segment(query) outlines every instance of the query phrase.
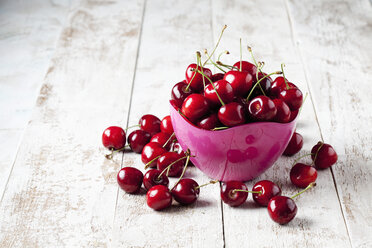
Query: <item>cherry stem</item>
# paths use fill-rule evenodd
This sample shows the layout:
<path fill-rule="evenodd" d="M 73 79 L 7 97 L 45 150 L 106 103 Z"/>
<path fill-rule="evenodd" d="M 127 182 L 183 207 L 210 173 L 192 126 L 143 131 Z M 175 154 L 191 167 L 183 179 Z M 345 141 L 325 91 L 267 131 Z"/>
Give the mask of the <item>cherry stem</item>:
<path fill-rule="evenodd" d="M 258 77 L 259 70 L 260 72 L 264 65 L 264 62 L 258 62 L 259 69 L 257 70 L 256 71 L 256 78 L 257 82 L 259 80 Z M 266 96 L 266 95 L 263 89 L 262 88 L 261 84 L 258 84 L 259 87 L 264 96 Z"/>
<path fill-rule="evenodd" d="M 253 193 L 262 194 L 262 191 L 252 191 L 240 189 L 235 189 L 231 192 L 234 194 L 237 192 L 242 192 Z"/>
<path fill-rule="evenodd" d="M 256 61 L 251 48 L 250 46 L 247 46 L 248 50 L 250 53 L 254 63 L 260 72 L 262 72 L 257 63 L 257 61 Z"/>
<path fill-rule="evenodd" d="M 160 179 L 160 178 L 164 173 L 164 172 L 168 170 L 168 172 L 172 165 L 173 165 L 180 161 L 181 161 L 186 158 L 189 157 L 187 156 L 189 155 L 185 156 L 176 160 L 170 164 L 165 168 L 164 168 L 160 174 L 159 174 L 158 178 Z"/>
<path fill-rule="evenodd" d="M 278 72 L 274 72 L 267 75 L 263 77 L 259 80 L 258 80 L 254 86 L 252 88 L 247 98 L 246 97 L 247 101 L 248 101 L 250 97 L 253 92 L 253 91 L 258 84 L 264 79 L 272 75 L 277 74 L 281 74 L 282 72 L 280 71 L 276 71 Z"/>
<path fill-rule="evenodd" d="M 306 191 L 311 188 L 317 185 L 315 184 L 317 183 L 313 182 L 311 183 L 303 190 L 289 198 L 293 199 Z"/>
<path fill-rule="evenodd" d="M 225 67 L 231 70 L 232 69 L 240 70 L 238 69 L 240 68 L 233 66 L 232 66 L 225 64 L 220 61 L 217 61 L 216 63 L 221 66 Z"/>
<path fill-rule="evenodd" d="M 211 64 L 213 65 L 223 72 L 225 73 L 227 72 L 220 67 L 211 59 L 210 60 Z M 205 51 L 204 51 L 207 56 L 208 56 L 208 53 L 206 48 Z"/>
<path fill-rule="evenodd" d="M 214 184 L 220 181 L 216 180 L 211 180 L 210 182 L 200 185 L 194 188 L 195 190 L 200 188 L 203 187 L 208 186 L 206 185 Z"/>
<path fill-rule="evenodd" d="M 175 134 L 174 131 L 172 134 L 165 143 L 164 142 L 163 148 L 165 148 L 167 144 L 168 144 Z"/>
<path fill-rule="evenodd" d="M 230 128 L 228 127 L 224 127 L 226 126 L 222 127 L 217 127 L 211 130 L 213 131 L 222 130 Z"/>
<path fill-rule="evenodd" d="M 185 165 L 182 172 L 181 176 L 179 177 L 177 181 L 174 185 L 170 191 L 172 191 L 180 181 L 183 177 L 185 173 L 187 167 L 189 163 L 190 159 L 190 157 L 192 156 L 188 155 L 186 159 Z M 190 150 L 188 149 L 186 153 L 188 154 L 190 154 Z"/>
<path fill-rule="evenodd" d="M 225 104 L 222 100 L 222 99 L 219 95 L 212 80 L 207 77 L 204 73 L 198 70 L 196 71 L 201 74 L 207 78 L 210 82 L 214 89 L 218 98 L 222 105 L 223 107 Z"/>
<path fill-rule="evenodd" d="M 229 51 L 226 50 L 226 51 L 220 53 L 217 60 L 220 61 L 220 59 L 223 54 L 228 54 L 226 55 L 230 54 Z"/>
<path fill-rule="evenodd" d="M 227 25 L 223 25 L 225 26 L 223 27 L 218 40 L 212 52 L 208 57 L 206 61 L 205 61 L 203 65 L 205 65 L 210 59 L 213 55 L 220 42 L 221 39 L 224 31 L 227 27 Z"/>
<path fill-rule="evenodd" d="M 315 155 L 312 153 L 308 153 L 310 154 L 306 154 L 299 157 L 293 162 L 292 167 L 301 159 L 308 156 Z"/>
<path fill-rule="evenodd" d="M 125 129 L 125 132 L 127 132 L 127 130 L 128 130 L 135 127 L 139 127 L 141 125 L 139 124 L 131 126 L 130 126 Z"/>
<path fill-rule="evenodd" d="M 304 99 L 299 110 L 299 113 L 297 114 L 300 114 L 303 106 L 308 96 L 308 93 L 306 92 Z"/>
<path fill-rule="evenodd" d="M 201 60 L 201 55 L 199 51 L 197 51 L 197 63 L 200 67 L 202 72 L 203 70 L 204 72 L 203 66 Z M 202 77 L 203 83 L 203 88 L 205 88 L 205 80 L 204 76 Z"/>
<path fill-rule="evenodd" d="M 283 62 L 281 65 L 282 74 L 283 74 L 284 81 L 286 85 L 286 88 L 289 89 L 289 86 L 285 76 L 284 71 L 285 64 Z"/>
<path fill-rule="evenodd" d="M 315 162 L 317 158 L 318 154 L 320 150 L 324 144 L 323 141 L 317 150 L 314 156 L 314 158 L 312 164 L 316 165 L 315 164 Z"/>
<path fill-rule="evenodd" d="M 188 91 L 191 84 L 196 75 L 196 74 L 195 72 L 192 78 L 188 84 L 185 90 Z M 197 59 L 197 65 L 196 69 L 198 69 L 198 52 L 196 53 Z"/>
<path fill-rule="evenodd" d="M 151 164 L 152 163 L 156 160 L 162 156 L 163 155 L 160 155 L 156 157 L 146 164 L 145 165 L 145 169 L 147 169 Z"/>
<path fill-rule="evenodd" d="M 242 69 L 242 51 L 241 38 L 240 39 L 240 66 L 239 70 L 241 73 Z"/>
<path fill-rule="evenodd" d="M 130 144 L 126 145 L 122 148 L 116 150 L 112 149 L 111 148 L 111 152 L 112 153 L 108 154 L 105 155 L 106 159 L 112 160 L 111 159 L 113 158 L 113 154 L 117 152 L 123 151 L 127 148 L 131 146 L 129 145 Z"/>

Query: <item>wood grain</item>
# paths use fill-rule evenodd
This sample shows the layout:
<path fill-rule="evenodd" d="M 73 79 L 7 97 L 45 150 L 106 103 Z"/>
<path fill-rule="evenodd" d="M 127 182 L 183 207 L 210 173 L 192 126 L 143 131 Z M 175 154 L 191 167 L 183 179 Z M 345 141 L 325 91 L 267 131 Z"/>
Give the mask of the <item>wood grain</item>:
<path fill-rule="evenodd" d="M 224 205 L 224 224 L 226 247 L 246 246 L 253 247 L 350 247 L 349 240 L 330 171 L 320 171 L 317 181 L 317 187 L 295 199 L 299 210 L 296 217 L 289 225 L 282 226 L 275 223 L 268 216 L 267 209 L 257 207 L 250 195 L 246 204 L 239 208 L 234 208 Z M 221 50 L 227 49 L 232 53 L 224 59 L 230 64 L 234 63 L 239 60 L 239 40 L 241 36 L 244 46 L 243 54 L 245 59 L 251 60 L 246 48 L 246 44 L 251 45 L 257 59 L 265 62 L 264 71 L 269 72 L 280 70 L 280 63 L 285 62 L 286 77 L 301 88 L 305 94 L 307 87 L 303 68 L 291 38 L 291 32 L 285 5 L 283 1 L 272 1 L 268 4 L 262 4 L 258 1 L 238 1 L 213 1 L 214 25 L 215 30 L 225 24 L 229 27 L 221 43 Z M 309 153 L 310 149 L 320 139 L 320 135 L 312 105 L 311 99 L 307 99 L 298 121 L 297 130 L 304 138 L 304 148 L 296 157 Z M 292 185 L 289 179 L 289 172 L 294 158 L 281 157 L 272 168 L 258 178 L 247 183 L 250 190 L 257 181 L 264 179 L 272 180 L 282 187 L 283 195 L 291 196 L 300 190 Z M 306 157 L 303 162 L 311 162 Z"/>
<path fill-rule="evenodd" d="M 125 124 L 129 106 L 130 92 L 137 52 L 143 7 L 143 1 L 132 2 L 112 1 L 84 1 L 77 9 L 71 12 L 68 23 L 64 28 L 43 83 L 32 118 L 25 132 L 24 141 L 21 146 L 5 193 L 0 206 L 0 247 L 54 247 L 68 246 L 99 247 L 106 246 L 110 238 L 116 199 L 117 186 L 115 176 L 121 160 L 112 162 L 104 159 L 100 138 L 103 129 L 110 125 Z"/>
<path fill-rule="evenodd" d="M 372 7 L 368 1 L 311 1 L 305 6 L 295 1 L 289 1 L 288 3 L 295 34 L 295 38 L 305 63 L 309 86 L 313 97 L 321 131 L 325 141 L 333 145 L 339 156 L 339 162 L 333 167 L 333 171 L 340 200 L 353 247 L 372 247 L 372 208 L 371 185 L 372 177 L 371 148 L 372 138 L 370 126 L 372 122 L 372 104 L 370 100 L 371 84 L 372 52 L 371 48 L 372 40 Z M 313 12 L 317 10 L 315 16 L 308 14 Z"/>
<path fill-rule="evenodd" d="M 183 80 L 187 65 L 195 61 L 195 51 L 212 45 L 212 33 L 210 29 L 210 7 L 207 2 L 194 1 L 173 1 L 157 0 L 147 2 L 143 25 L 140 49 L 128 125 L 135 125 L 141 116 L 149 113 L 157 115 L 161 118 L 169 114 L 169 102 L 171 88 L 176 83 Z M 191 206 L 183 207 L 174 202 L 172 207 L 162 212 L 157 212 L 149 208 L 146 204 L 145 193 L 138 195 L 125 194 L 121 189 L 119 193 L 115 217 L 113 247 L 223 247 L 222 220 L 221 209 L 218 185 L 210 185 L 201 189 L 199 200 Z M 133 166 L 140 169 L 144 167 L 138 154 L 125 153 L 123 166 Z M 185 176 L 193 178 L 200 184 L 206 183 L 210 180 L 195 168 L 189 168 Z M 174 184 L 176 180 L 171 180 L 170 187 Z M 207 20 L 202 22 L 196 20 Z"/>

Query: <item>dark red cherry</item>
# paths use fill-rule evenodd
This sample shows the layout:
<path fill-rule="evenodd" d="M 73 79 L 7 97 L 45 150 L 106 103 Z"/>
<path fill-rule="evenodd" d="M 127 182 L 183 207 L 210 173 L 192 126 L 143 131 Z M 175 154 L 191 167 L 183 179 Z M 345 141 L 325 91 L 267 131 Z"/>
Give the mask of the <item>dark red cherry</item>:
<path fill-rule="evenodd" d="M 220 108 L 218 113 L 218 117 L 222 124 L 226 126 L 231 127 L 239 125 L 244 124 L 246 120 L 243 106 L 240 104 L 236 102 L 233 102 L 226 104 Z"/>
<path fill-rule="evenodd" d="M 317 177 L 317 170 L 313 167 L 312 166 L 301 163 L 297 163 L 291 168 L 290 173 L 290 179 L 292 183 L 293 184 L 298 187 L 302 188 L 306 188 L 309 184 L 316 181 Z"/>
<path fill-rule="evenodd" d="M 177 110 L 177 111 L 181 109 L 179 108 L 182 107 L 182 103 L 181 106 L 177 105 L 177 102 L 174 100 L 172 99 L 168 102 L 170 102 L 171 106 Z"/>
<path fill-rule="evenodd" d="M 276 107 L 277 111 L 277 113 L 274 118 L 273 121 L 281 123 L 288 123 L 290 119 L 291 115 L 291 112 L 288 106 L 283 100 L 279 99 L 274 99 L 271 101 L 273 101 Z"/>
<path fill-rule="evenodd" d="M 315 167 L 318 169 L 325 169 L 330 167 L 336 163 L 338 159 L 338 156 L 336 152 L 332 146 L 328 144 L 320 142 L 319 142 L 314 146 L 311 151 L 311 156 L 314 162 Z M 320 145 L 322 147 L 319 149 Z"/>
<path fill-rule="evenodd" d="M 277 97 L 283 89 L 283 85 L 285 85 L 285 82 L 284 77 L 280 76 L 278 76 L 271 84 L 270 95 Z M 287 82 L 288 84 L 288 79 Z"/>
<path fill-rule="evenodd" d="M 285 89 L 280 92 L 279 97 L 281 99 L 286 103 L 291 110 L 292 111 L 297 110 L 301 107 L 303 100 L 303 96 L 301 91 L 297 88 L 292 88 L 288 89 Z"/>
<path fill-rule="evenodd" d="M 174 105 L 181 109 L 183 101 L 187 98 L 185 97 L 187 97 L 193 93 L 193 90 L 190 88 L 187 89 L 187 84 L 185 80 L 174 85 L 172 89 L 171 95 L 171 99 L 174 100 Z"/>
<path fill-rule="evenodd" d="M 215 85 L 210 84 L 206 87 L 204 91 L 204 95 L 208 102 L 210 106 L 221 106 L 221 103 L 216 93 L 215 89 L 216 89 L 218 94 L 224 103 L 228 103 L 233 101 L 234 97 L 234 92 L 232 87 L 228 81 L 224 80 L 219 80 L 219 81 L 212 83 Z"/>
<path fill-rule="evenodd" d="M 157 169 L 161 171 L 162 171 L 166 168 L 172 163 L 184 157 L 182 154 L 179 154 L 175 152 L 165 152 L 157 161 Z M 181 174 L 184 167 L 184 165 L 186 158 L 185 158 L 181 160 L 172 165 L 169 170 L 168 176 L 171 177 L 179 177 Z"/>
<path fill-rule="evenodd" d="M 183 205 L 188 205 L 194 203 L 197 199 L 199 195 L 200 191 L 198 183 L 192 179 L 188 178 L 182 178 L 177 184 L 171 191 L 173 198 L 179 203 Z"/>
<path fill-rule="evenodd" d="M 213 74 L 211 78 L 212 82 L 215 82 L 223 79 L 224 78 L 224 74 L 222 73 L 216 73 L 214 74 Z M 209 81 L 208 82 L 209 84 Z"/>
<path fill-rule="evenodd" d="M 241 68 L 242 71 L 246 71 L 250 73 L 251 75 L 255 77 L 257 71 L 257 67 L 253 64 L 249 62 L 245 61 L 241 61 L 242 62 L 241 65 L 242 65 Z M 240 71 L 240 61 L 237 61 L 239 62 L 237 62 L 232 66 L 239 68 Z"/>
<path fill-rule="evenodd" d="M 285 224 L 291 221 L 296 215 L 297 211 L 297 207 L 295 203 L 291 198 L 284 196 L 275 196 L 269 201 L 268 206 L 267 205 L 269 215 L 273 221 L 274 221 L 280 224 Z"/>
<path fill-rule="evenodd" d="M 222 183 L 221 192 L 220 190 L 221 199 L 222 199 L 224 203 L 228 204 L 229 206 L 236 207 L 242 205 L 246 200 L 248 196 L 248 192 L 236 191 L 233 190 L 243 190 L 248 191 L 248 189 L 246 185 L 242 182 L 238 181 L 228 181 Z"/>
<path fill-rule="evenodd" d="M 218 114 L 216 113 L 210 113 L 212 114 L 208 115 L 197 122 L 197 126 L 200 128 L 204 129 L 209 130 L 213 129 L 221 125 L 221 124 L 218 118 Z"/>
<path fill-rule="evenodd" d="M 269 97 L 261 95 L 262 96 L 258 96 L 251 100 L 248 106 L 248 111 L 250 115 L 254 120 L 259 121 L 271 121 L 276 116 L 277 112 L 277 110 L 275 104 Z"/>
<path fill-rule="evenodd" d="M 139 121 L 140 126 L 141 130 L 148 132 L 151 136 L 159 132 L 160 132 L 160 119 L 153 115 L 149 114 L 142 116 Z"/>
<path fill-rule="evenodd" d="M 271 94 L 270 93 L 271 86 L 272 82 L 272 78 L 268 77 L 261 79 L 267 75 L 268 74 L 259 72 L 258 75 L 258 79 L 257 81 L 256 77 L 255 74 L 253 80 L 253 85 L 257 83 L 257 82 L 259 80 L 262 79 L 258 85 L 256 86 L 251 95 L 250 98 L 251 99 L 257 96 L 262 95 L 263 95 L 262 91 L 267 95 Z M 262 88 L 262 90 L 260 89 Z M 261 88 L 260 87 L 261 85 Z"/>
<path fill-rule="evenodd" d="M 147 190 L 148 190 L 154 186 L 157 185 L 163 185 L 167 187 L 168 187 L 169 183 L 169 181 L 168 177 L 167 177 L 164 172 L 159 178 L 159 176 L 161 173 L 161 171 L 156 169 L 149 169 L 145 174 L 143 180 L 143 184 L 146 189 Z"/>
<path fill-rule="evenodd" d="M 191 94 L 191 95 L 187 97 L 183 103 L 181 111 L 190 121 L 194 122 L 200 118 L 208 113 L 209 109 L 208 104 L 206 99 L 203 95 L 199 94 Z"/>
<path fill-rule="evenodd" d="M 252 86 L 253 81 L 253 77 L 252 76 L 249 72 L 245 71 L 236 71 L 232 70 L 227 72 L 224 76 L 224 80 L 225 80 L 230 83 L 233 89 L 235 97 L 236 96 L 244 96 L 248 93 Z"/>
<path fill-rule="evenodd" d="M 156 165 L 157 160 L 155 160 L 154 159 L 159 156 L 167 152 L 159 143 L 151 142 L 144 146 L 141 156 L 141 159 L 144 164 L 146 164 L 153 160 L 155 161 L 153 161 L 149 166 L 149 167 L 154 168 Z"/>
<path fill-rule="evenodd" d="M 165 117 L 161 120 L 161 124 L 160 126 L 161 132 L 165 133 L 169 135 L 172 135 L 174 131 L 173 128 L 171 120 L 171 118 L 169 115 Z"/>
<path fill-rule="evenodd" d="M 289 122 L 291 122 L 297 117 L 299 110 L 294 110 L 296 111 L 291 111 L 290 119 Z"/>
<path fill-rule="evenodd" d="M 199 92 L 203 90 L 204 87 L 203 82 L 203 76 L 199 73 L 195 71 L 197 67 L 197 65 L 195 64 L 191 64 L 187 67 L 186 72 L 186 82 L 188 85 L 191 81 L 190 87 L 196 92 Z M 213 77 L 212 76 L 212 73 L 210 69 L 204 67 L 203 70 L 204 75 L 205 75 L 209 78 Z M 204 81 L 206 84 L 209 80 L 205 78 L 204 77 Z M 201 71 L 200 65 L 198 68 L 199 71 Z M 195 72 L 196 74 L 194 78 L 194 76 Z"/>
<path fill-rule="evenodd" d="M 109 149 L 113 149 L 117 150 L 122 148 L 125 146 L 126 142 L 126 136 L 125 132 L 121 127 L 115 126 L 111 126 L 107 128 L 106 128 L 103 133 L 102 136 L 102 140 L 103 146 Z"/>
<path fill-rule="evenodd" d="M 296 132 L 294 132 L 284 152 L 283 151 L 283 155 L 287 156 L 291 156 L 297 153 L 302 149 L 303 145 L 303 139 L 302 135 Z"/>
<path fill-rule="evenodd" d="M 143 147 L 150 142 L 151 136 L 148 132 L 141 130 L 136 130 L 132 132 L 131 132 L 128 137 L 128 143 L 130 146 L 131 150 L 137 153 L 142 153 Z"/>
<path fill-rule="evenodd" d="M 117 181 L 121 189 L 128 193 L 137 193 L 140 189 L 142 184 L 143 178 L 143 173 L 139 170 L 133 167 L 124 167 L 118 172 L 117 177 Z"/>
<path fill-rule="evenodd" d="M 151 188 L 147 191 L 146 197 L 147 205 L 151 208 L 158 211 L 167 208 L 171 206 L 172 202 L 172 196 L 167 187 L 163 185 L 156 185 Z"/>
<path fill-rule="evenodd" d="M 150 142 L 154 142 L 159 144 L 163 147 L 166 142 L 167 142 L 170 137 L 171 136 L 167 134 L 162 132 L 160 132 L 156 134 L 151 138 Z M 169 150 L 172 140 L 175 140 L 175 137 L 173 137 L 167 144 L 165 147 L 165 149 Z"/>
<path fill-rule="evenodd" d="M 258 204 L 262 206 L 267 206 L 269 202 L 272 197 L 281 195 L 282 191 L 281 191 L 280 187 L 273 182 L 268 180 L 263 180 L 258 182 L 253 186 L 252 191 L 261 191 L 261 193 L 253 193 L 253 200 Z"/>

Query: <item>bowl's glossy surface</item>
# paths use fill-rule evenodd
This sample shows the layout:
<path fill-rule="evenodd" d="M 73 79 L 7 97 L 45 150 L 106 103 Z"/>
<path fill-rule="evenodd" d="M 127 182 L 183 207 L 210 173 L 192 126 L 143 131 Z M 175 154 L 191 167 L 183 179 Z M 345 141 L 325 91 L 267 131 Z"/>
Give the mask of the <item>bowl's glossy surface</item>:
<path fill-rule="evenodd" d="M 222 181 L 236 180 L 243 181 L 250 180 L 258 176 L 272 166 L 285 149 L 295 129 L 296 123 L 296 119 L 289 123 L 261 122 L 246 124 L 219 131 L 210 131 L 197 128 L 180 115 L 175 108 L 171 106 L 170 111 L 171 119 L 175 134 L 183 150 L 190 149 L 191 154 L 197 156 L 190 159 L 203 173 L 212 178 Z"/>

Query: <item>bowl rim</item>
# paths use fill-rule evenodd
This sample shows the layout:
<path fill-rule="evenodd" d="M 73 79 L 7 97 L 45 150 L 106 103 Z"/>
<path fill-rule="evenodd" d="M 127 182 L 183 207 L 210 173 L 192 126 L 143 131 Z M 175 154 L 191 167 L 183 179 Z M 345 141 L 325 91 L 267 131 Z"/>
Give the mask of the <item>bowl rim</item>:
<path fill-rule="evenodd" d="M 200 128 L 196 126 L 184 117 L 183 116 L 179 114 L 180 108 L 178 111 L 170 102 L 170 106 L 183 120 L 184 121 L 191 127 L 200 131 L 208 132 L 209 133 L 213 132 L 213 133 L 217 132 L 221 133 L 224 132 L 228 132 L 232 130 L 233 129 L 241 128 L 247 126 L 257 125 L 261 125 L 266 124 L 264 125 L 270 124 L 274 125 L 283 126 L 291 125 L 296 122 L 299 116 L 300 112 L 297 115 L 291 122 L 284 123 L 276 122 L 262 122 L 264 121 L 247 123 L 240 125 L 236 126 L 227 128 L 228 129 L 216 130 L 209 130 Z"/>

